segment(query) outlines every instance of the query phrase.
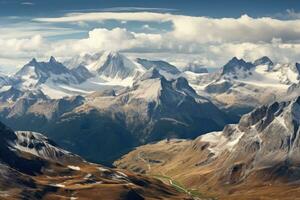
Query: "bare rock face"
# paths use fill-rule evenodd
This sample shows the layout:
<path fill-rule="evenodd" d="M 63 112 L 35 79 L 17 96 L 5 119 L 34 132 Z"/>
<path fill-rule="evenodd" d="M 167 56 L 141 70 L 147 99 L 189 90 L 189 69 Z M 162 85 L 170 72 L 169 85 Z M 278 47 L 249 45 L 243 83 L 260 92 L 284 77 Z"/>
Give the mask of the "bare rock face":
<path fill-rule="evenodd" d="M 1 190 L 0 195 L 0 199 L 31 199 L 35 200 L 44 199 L 55 199 L 59 196 L 68 199 L 97 199 L 101 198 L 108 199 L 129 199 L 151 199 L 155 198 L 166 199 L 190 199 L 188 196 L 181 193 L 157 180 L 134 174 L 122 170 L 115 170 L 91 163 L 87 162 L 78 156 L 62 149 L 46 137 L 38 133 L 23 131 L 15 132 L 0 122 L 0 186 Z"/>
<path fill-rule="evenodd" d="M 287 102 L 276 102 L 270 105 L 262 106 L 247 114 L 242 117 L 236 129 L 243 133 L 243 135 L 235 147 L 235 151 L 231 152 L 231 156 L 236 158 L 233 160 L 229 160 L 229 162 L 238 162 L 242 157 L 246 165 L 248 173 L 262 168 L 266 169 L 282 164 L 286 165 L 288 163 L 291 169 L 299 164 L 299 139 L 300 105 L 299 97 L 294 100 Z M 286 179 L 290 177 L 287 173 Z M 275 172 L 274 176 L 277 176 Z M 278 177 L 282 177 L 280 174 Z"/>

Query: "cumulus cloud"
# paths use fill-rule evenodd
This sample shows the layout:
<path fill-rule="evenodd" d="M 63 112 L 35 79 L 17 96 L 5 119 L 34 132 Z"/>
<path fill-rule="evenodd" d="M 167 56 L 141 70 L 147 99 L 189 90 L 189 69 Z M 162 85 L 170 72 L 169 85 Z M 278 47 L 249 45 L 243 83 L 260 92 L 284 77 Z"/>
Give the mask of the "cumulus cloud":
<path fill-rule="evenodd" d="M 93 53 L 105 50 L 118 51 L 157 51 L 162 48 L 162 42 L 163 38 L 161 34 L 137 33 L 131 32 L 124 28 L 115 28 L 110 30 L 103 28 L 97 28 L 92 30 L 88 33 L 88 37 L 83 39 L 77 40 L 63 41 L 52 44 L 52 49 L 50 52 L 54 55 L 60 56 L 65 55 L 69 56 L 84 53 Z"/>
<path fill-rule="evenodd" d="M 300 41 L 300 20 L 291 20 L 285 21 L 266 17 L 260 18 L 254 18 L 244 15 L 238 18 L 226 18 L 216 19 L 204 17 L 198 17 L 178 16 L 174 17 L 172 21 L 174 25 L 174 29 L 173 33 L 177 38 L 195 41 L 202 43 L 206 43 L 239 42 L 270 42 L 274 38 L 280 38 L 284 41 Z"/>
<path fill-rule="evenodd" d="M 180 39 L 172 32 L 161 34 L 137 33 L 128 31 L 124 28 L 117 28 L 109 30 L 102 28 L 98 28 L 89 32 L 89 36 L 84 39 L 56 44 L 52 54 L 62 57 L 67 51 L 70 55 L 75 55 L 84 52 L 92 53 L 104 50 L 116 50 L 129 52 L 152 53 L 153 58 L 159 57 L 164 51 L 172 55 L 169 57 L 169 61 L 175 61 L 182 64 L 184 59 L 189 59 L 184 62 L 188 62 L 191 60 L 195 61 L 196 59 L 205 65 L 217 67 L 223 64 L 232 57 L 235 56 L 249 60 L 254 60 L 262 56 L 269 56 L 275 60 L 280 62 L 297 61 L 298 57 L 300 57 L 300 44 L 296 43 L 283 42 L 283 39 L 274 38 L 269 42 L 230 42 L 204 43 L 201 41 L 188 41 L 185 39 Z M 191 54 L 191 56 L 187 56 L 183 54 Z M 167 58 L 164 54 L 161 58 Z M 178 58 L 180 55 L 182 59 Z"/>
<path fill-rule="evenodd" d="M 44 58 L 44 55 L 47 51 L 49 47 L 47 43 L 43 38 L 41 35 L 35 35 L 33 36 L 28 38 L 16 39 L 17 38 L 9 39 L 1 39 L 0 37 L 0 67 L 5 67 L 7 72 L 8 71 L 10 72 L 17 67 L 26 64 L 24 63 L 29 61 L 27 60 L 34 57 Z"/>
<path fill-rule="evenodd" d="M 62 58 L 77 55 L 83 53 L 93 53 L 105 50 L 117 50 L 142 56 L 150 55 L 155 59 L 166 59 L 174 63 L 186 63 L 191 61 L 210 66 L 219 67 L 227 62 L 231 57 L 235 56 L 249 60 L 253 60 L 264 55 L 271 57 L 274 61 L 289 62 L 297 61 L 300 56 L 300 19 L 282 20 L 276 19 L 269 17 L 253 18 L 246 15 L 236 18 L 217 18 L 185 16 L 166 13 L 140 12 L 102 12 L 98 13 L 95 12 L 91 13 L 71 13 L 61 17 L 53 18 L 35 18 L 34 22 L 43 24 L 70 23 L 70 24 L 79 23 L 84 27 L 89 27 L 88 22 L 96 22 L 108 20 L 117 20 L 121 22 L 139 21 L 145 23 L 142 27 L 143 32 L 134 32 L 124 28 L 95 28 L 89 31 L 86 37 L 79 39 L 66 39 L 58 41 L 49 41 L 39 36 L 29 36 L 30 34 L 24 38 L 11 39 L 11 38 L 0 39 L 1 51 L 7 48 L 12 50 L 2 54 L 8 55 L 10 54 L 21 55 L 37 55 L 42 57 L 46 57 L 52 55 Z M 170 30 L 153 33 L 149 33 L 150 23 L 170 22 L 172 25 Z M 122 25 L 126 27 L 126 22 Z"/>
<path fill-rule="evenodd" d="M 1 54 L 6 53 L 4 54 L 9 54 L 14 55 L 18 53 L 25 52 L 34 52 L 41 48 L 44 43 L 43 44 L 43 39 L 40 35 L 36 35 L 32 37 L 27 39 L 0 39 L 0 44 Z"/>
<path fill-rule="evenodd" d="M 35 21 L 46 22 L 54 22 L 58 23 L 65 22 L 88 21 L 103 21 L 107 20 L 132 21 L 140 21 L 145 22 L 149 21 L 156 22 L 171 22 L 174 28 L 173 33 L 177 38 L 203 43 L 212 42 L 220 43 L 221 42 L 258 42 L 262 41 L 269 42 L 274 38 L 280 38 L 285 41 L 300 41 L 300 19 L 288 20 L 281 20 L 268 17 L 256 18 L 249 17 L 248 15 L 243 15 L 238 18 L 223 18 L 195 17 L 163 13 L 141 12 L 124 12 L 120 13 L 110 12 L 95 12 L 93 13 L 71 13 L 61 17 L 53 18 L 36 18 Z"/>

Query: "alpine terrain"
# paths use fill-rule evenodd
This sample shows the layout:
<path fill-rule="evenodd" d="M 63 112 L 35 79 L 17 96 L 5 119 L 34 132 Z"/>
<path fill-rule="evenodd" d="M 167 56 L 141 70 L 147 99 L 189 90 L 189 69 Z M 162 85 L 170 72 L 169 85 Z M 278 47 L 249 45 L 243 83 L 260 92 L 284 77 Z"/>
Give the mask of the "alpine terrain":
<path fill-rule="evenodd" d="M 192 87 L 200 94 L 209 98 L 223 110 L 239 116 L 248 112 L 254 108 L 263 104 L 267 104 L 276 101 L 281 101 L 290 100 L 297 95 L 290 95 L 295 92 L 300 80 L 300 67 L 298 63 L 274 63 L 268 57 L 264 56 L 252 62 L 248 62 L 242 59 L 233 58 L 218 71 L 210 73 L 197 74 L 189 72 L 185 72 L 185 76 L 189 81 Z"/>
<path fill-rule="evenodd" d="M 1 123 L 0 128 L 0 171 L 1 175 L 0 184 L 0 198 L 4 199 L 96 199 L 100 198 L 107 199 L 158 199 L 188 199 L 190 198 L 157 180 L 134 174 L 121 170 L 111 169 L 95 164 L 87 162 L 78 156 L 62 149 L 57 146 L 50 140 L 39 133 L 23 131 L 15 132 Z"/>
<path fill-rule="evenodd" d="M 164 140 L 154 144 L 150 144 L 139 147 L 114 163 L 117 167 L 126 169 L 143 174 L 149 174 L 153 176 L 176 181 L 193 190 L 222 199 L 296 199 L 300 196 L 299 182 L 300 178 L 299 174 L 300 108 L 300 96 L 291 101 L 281 102 L 276 102 L 258 107 L 251 112 L 242 116 L 238 124 L 227 125 L 222 131 L 208 133 L 199 137 L 194 140 Z"/>
<path fill-rule="evenodd" d="M 235 121 L 236 117 L 221 110 L 206 97 L 199 95 L 189 84 L 187 79 L 180 75 L 180 71 L 174 66 L 162 61 L 153 61 L 142 59 L 132 60 L 117 52 L 106 52 L 92 56 L 84 56 L 69 62 L 69 68 L 52 58 L 47 62 L 39 62 L 34 59 L 27 64 L 11 78 L 11 82 L 3 86 L 0 95 L 0 118 L 15 130 L 23 130 L 40 132 L 45 134 L 61 146 L 70 151 L 80 155 L 91 161 L 110 164 L 116 159 L 136 146 L 150 142 L 170 138 L 194 138 L 201 134 L 222 129 L 227 123 Z M 74 61 L 78 62 L 78 67 L 71 67 L 71 63 L 75 66 Z"/>

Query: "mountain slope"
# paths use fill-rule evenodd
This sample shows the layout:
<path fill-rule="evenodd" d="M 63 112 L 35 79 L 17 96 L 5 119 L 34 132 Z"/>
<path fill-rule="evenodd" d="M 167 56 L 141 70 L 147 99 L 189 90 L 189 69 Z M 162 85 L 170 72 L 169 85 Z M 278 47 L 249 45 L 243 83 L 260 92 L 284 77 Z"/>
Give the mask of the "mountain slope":
<path fill-rule="evenodd" d="M 194 137 L 197 129 L 198 134 L 214 128 L 221 127 L 226 123 L 226 116 L 207 100 L 197 95 L 193 89 L 189 85 L 185 78 L 180 78 L 170 81 L 166 80 L 157 70 L 153 69 L 142 76 L 141 79 L 134 83 L 132 88 L 127 89 L 115 96 L 102 97 L 92 96 L 91 98 L 87 98 L 87 104 L 92 108 L 96 108 L 119 115 L 124 121 L 127 127 L 132 131 L 139 130 L 139 138 L 141 133 L 139 126 L 148 126 L 144 130 L 143 137 L 145 141 L 150 140 L 160 139 L 163 137 L 169 137 L 165 134 L 173 134 L 178 137 Z M 177 135 L 179 131 L 174 131 L 172 127 L 173 126 L 181 129 L 181 136 Z M 207 127 L 204 127 L 200 124 L 205 121 Z M 162 131 L 165 124 L 168 131 Z M 84 106 L 82 110 L 86 111 L 86 106 Z M 159 129 L 156 128 L 160 124 Z"/>
<path fill-rule="evenodd" d="M 178 140 L 162 141 L 158 143 L 146 145 L 138 148 L 125 156 L 115 163 L 118 167 L 129 169 L 133 171 L 151 174 L 160 174 L 171 177 L 179 181 L 188 187 L 197 188 L 200 190 L 223 199 L 269 199 L 273 198 L 282 199 L 294 199 L 299 197 L 300 192 L 299 188 L 300 172 L 299 166 L 300 112 L 300 96 L 292 101 L 271 104 L 259 107 L 250 113 L 243 116 L 238 125 L 227 125 L 222 132 L 214 132 L 203 135 L 194 140 Z"/>
<path fill-rule="evenodd" d="M 57 147 L 53 142 L 40 134 L 31 132 L 14 132 L 1 123 L 0 126 L 0 185 L 1 189 L 0 196 L 1 199 L 97 199 L 149 199 L 191 199 L 188 197 L 179 193 L 174 189 L 165 185 L 161 182 L 157 180 L 119 170 L 114 170 L 98 165 L 86 162 L 78 156 Z"/>

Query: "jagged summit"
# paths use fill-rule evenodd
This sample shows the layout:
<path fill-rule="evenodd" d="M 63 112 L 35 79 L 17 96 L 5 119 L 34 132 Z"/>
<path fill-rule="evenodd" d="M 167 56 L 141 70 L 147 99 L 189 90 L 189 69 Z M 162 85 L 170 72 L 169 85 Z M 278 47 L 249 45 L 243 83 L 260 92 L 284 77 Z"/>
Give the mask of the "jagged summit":
<path fill-rule="evenodd" d="M 68 71 L 68 70 L 64 65 L 59 62 L 57 62 L 55 58 L 52 56 L 51 56 L 48 62 L 39 62 L 34 58 L 16 73 L 17 77 L 19 75 L 21 75 L 27 72 L 31 69 L 35 71 L 37 73 L 49 73 L 51 72 L 57 74 L 64 73 Z"/>
<path fill-rule="evenodd" d="M 176 95 L 177 95 L 176 101 L 177 100 L 178 100 L 180 96 L 184 95 L 186 96 L 190 96 L 194 98 L 199 98 L 199 97 L 195 91 L 189 84 L 186 78 L 182 77 L 175 78 L 170 80 L 167 80 L 164 75 L 163 76 L 157 68 L 152 68 L 146 72 L 143 76 L 134 83 L 134 90 L 142 90 L 138 93 L 142 93 L 146 94 L 142 96 L 144 96 L 148 93 L 154 93 L 157 95 L 155 99 L 157 100 L 163 96 L 165 97 L 163 98 L 168 98 L 170 102 L 174 100 Z"/>
<path fill-rule="evenodd" d="M 36 65 L 37 63 L 37 59 L 36 58 L 32 58 L 32 60 L 27 64 L 32 65 Z"/>
<path fill-rule="evenodd" d="M 141 75 L 145 70 L 141 65 L 130 59 L 121 53 L 117 51 L 106 51 L 92 55 L 86 54 L 82 56 L 78 56 L 71 59 L 65 62 L 67 66 L 72 69 L 77 67 L 81 65 L 88 69 L 94 76 L 99 77 L 107 81 L 121 81 L 126 79 L 128 83 L 129 82 L 135 79 Z"/>
<path fill-rule="evenodd" d="M 66 67 L 61 63 L 56 60 L 52 55 L 48 62 L 38 62 L 34 57 L 30 62 L 25 65 L 15 74 L 14 79 L 15 84 L 16 82 L 16 87 L 21 88 L 26 90 L 35 88 L 41 85 L 49 83 L 54 84 L 67 84 L 65 85 L 73 84 L 77 84 L 82 82 L 91 77 L 88 71 L 82 68 L 82 67 L 71 70 Z M 82 72 L 83 74 L 79 74 Z"/>
<path fill-rule="evenodd" d="M 110 78 L 114 78 L 125 79 L 129 77 L 135 77 L 140 69 L 137 65 L 123 55 L 118 52 L 107 52 L 101 55 L 105 57 L 105 61 L 101 67 L 100 65 L 98 69 L 97 68 L 98 75 Z"/>
<path fill-rule="evenodd" d="M 50 63 L 56 63 L 58 61 L 54 58 L 56 57 L 51 56 L 49 60 Z"/>
<path fill-rule="evenodd" d="M 233 57 L 228 63 L 223 66 L 223 69 L 222 74 L 234 74 L 239 70 L 247 71 L 254 67 L 254 65 L 253 64 L 242 59 L 238 59 L 237 57 Z"/>
<path fill-rule="evenodd" d="M 270 58 L 266 56 L 264 56 L 260 58 L 256 60 L 255 60 L 253 64 L 256 66 L 260 65 L 264 65 L 273 66 L 274 64 Z"/>

